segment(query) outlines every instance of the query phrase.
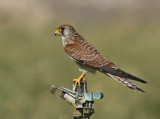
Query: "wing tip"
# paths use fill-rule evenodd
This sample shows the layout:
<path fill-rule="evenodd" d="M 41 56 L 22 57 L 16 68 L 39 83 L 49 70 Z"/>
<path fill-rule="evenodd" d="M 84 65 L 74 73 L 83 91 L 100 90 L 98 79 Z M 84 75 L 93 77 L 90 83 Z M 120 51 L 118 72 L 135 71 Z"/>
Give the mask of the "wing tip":
<path fill-rule="evenodd" d="M 142 82 L 147 84 L 148 82 L 143 80 L 144 81 Z"/>
<path fill-rule="evenodd" d="M 136 77 L 137 80 L 135 81 L 138 81 L 142 83 L 145 83 L 146 85 L 147 81 L 141 79 Z M 134 80 L 134 79 L 133 78 L 133 80 Z"/>

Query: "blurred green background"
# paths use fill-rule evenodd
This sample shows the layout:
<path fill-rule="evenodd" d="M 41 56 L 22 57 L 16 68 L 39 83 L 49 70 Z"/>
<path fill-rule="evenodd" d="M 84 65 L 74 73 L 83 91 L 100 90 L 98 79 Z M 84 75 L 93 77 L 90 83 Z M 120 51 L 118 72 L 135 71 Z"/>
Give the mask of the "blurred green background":
<path fill-rule="evenodd" d="M 95 114 L 91 117 L 94 119 L 160 119 L 160 79 L 159 81 L 160 73 L 159 63 L 160 59 L 160 2 L 147 0 L 142 1 L 134 0 L 129 1 L 125 0 L 120 1 L 116 0 L 87 0 L 76 1 L 74 0 L 69 0 L 65 1 L 61 0 L 15 0 L 11 1 L 7 0 L 1 0 L 0 3 L 0 119 L 71 119 L 73 115 L 73 107 L 65 102 L 50 94 L 50 88 L 52 84 L 72 89 L 72 80 L 80 75 L 80 73 L 76 65 L 64 52 L 60 37 L 55 37 L 54 34 L 55 29 L 60 25 L 65 23 L 73 25 L 80 34 L 92 44 L 96 46 L 101 52 L 101 53 L 118 66 L 124 70 L 141 78 L 149 82 L 146 85 L 136 82 L 147 93 L 135 92 L 123 86 L 105 75 L 98 72 L 96 76 L 88 75 L 87 77 L 89 92 L 103 92 L 105 96 L 102 100 L 95 102 Z"/>

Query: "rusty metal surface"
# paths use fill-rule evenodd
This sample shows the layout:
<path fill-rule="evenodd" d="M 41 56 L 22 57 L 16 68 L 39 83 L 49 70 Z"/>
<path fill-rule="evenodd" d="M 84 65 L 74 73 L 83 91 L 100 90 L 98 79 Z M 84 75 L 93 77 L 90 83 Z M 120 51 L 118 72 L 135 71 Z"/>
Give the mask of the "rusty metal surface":
<path fill-rule="evenodd" d="M 82 81 L 81 82 L 81 86 L 77 86 L 75 89 L 74 85 L 72 90 L 62 87 L 57 87 L 53 85 L 52 85 L 51 89 L 51 93 L 56 96 L 62 99 L 63 99 L 73 106 L 75 108 L 74 113 L 74 119 L 83 119 L 81 118 L 87 119 L 87 118 L 89 119 L 92 114 L 94 114 L 94 100 L 97 99 L 102 99 L 104 95 L 102 94 L 104 93 L 88 93 L 87 90 L 87 83 Z"/>

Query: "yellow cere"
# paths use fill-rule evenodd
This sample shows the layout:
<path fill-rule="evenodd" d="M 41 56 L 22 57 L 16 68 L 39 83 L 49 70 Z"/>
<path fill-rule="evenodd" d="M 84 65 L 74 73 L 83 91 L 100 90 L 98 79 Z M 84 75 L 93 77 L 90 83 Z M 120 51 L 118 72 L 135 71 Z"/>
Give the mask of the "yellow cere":
<path fill-rule="evenodd" d="M 60 34 L 59 30 L 54 31 L 58 34 Z"/>

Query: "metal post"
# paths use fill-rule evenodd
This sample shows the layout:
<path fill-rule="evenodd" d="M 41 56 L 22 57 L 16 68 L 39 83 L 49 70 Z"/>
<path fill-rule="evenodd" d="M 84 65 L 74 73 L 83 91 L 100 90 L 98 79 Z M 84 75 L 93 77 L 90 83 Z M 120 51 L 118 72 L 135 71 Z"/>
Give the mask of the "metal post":
<path fill-rule="evenodd" d="M 87 90 L 87 82 L 85 81 L 86 82 L 81 81 L 81 86 L 77 85 L 79 86 L 75 88 L 74 85 L 72 90 L 66 88 L 53 86 L 51 88 L 51 92 L 52 94 L 65 100 L 75 108 L 74 113 L 73 119 L 90 119 L 90 116 L 95 113 L 94 112 L 93 105 L 94 107 L 94 101 L 92 100 L 97 99 L 102 99 L 103 97 L 103 93 L 88 93 Z M 56 92 L 60 91 L 60 94 L 59 94 Z"/>
<path fill-rule="evenodd" d="M 83 117 L 83 108 L 78 108 L 80 109 L 75 109 L 74 111 L 74 115 L 73 119 L 82 119 Z"/>

